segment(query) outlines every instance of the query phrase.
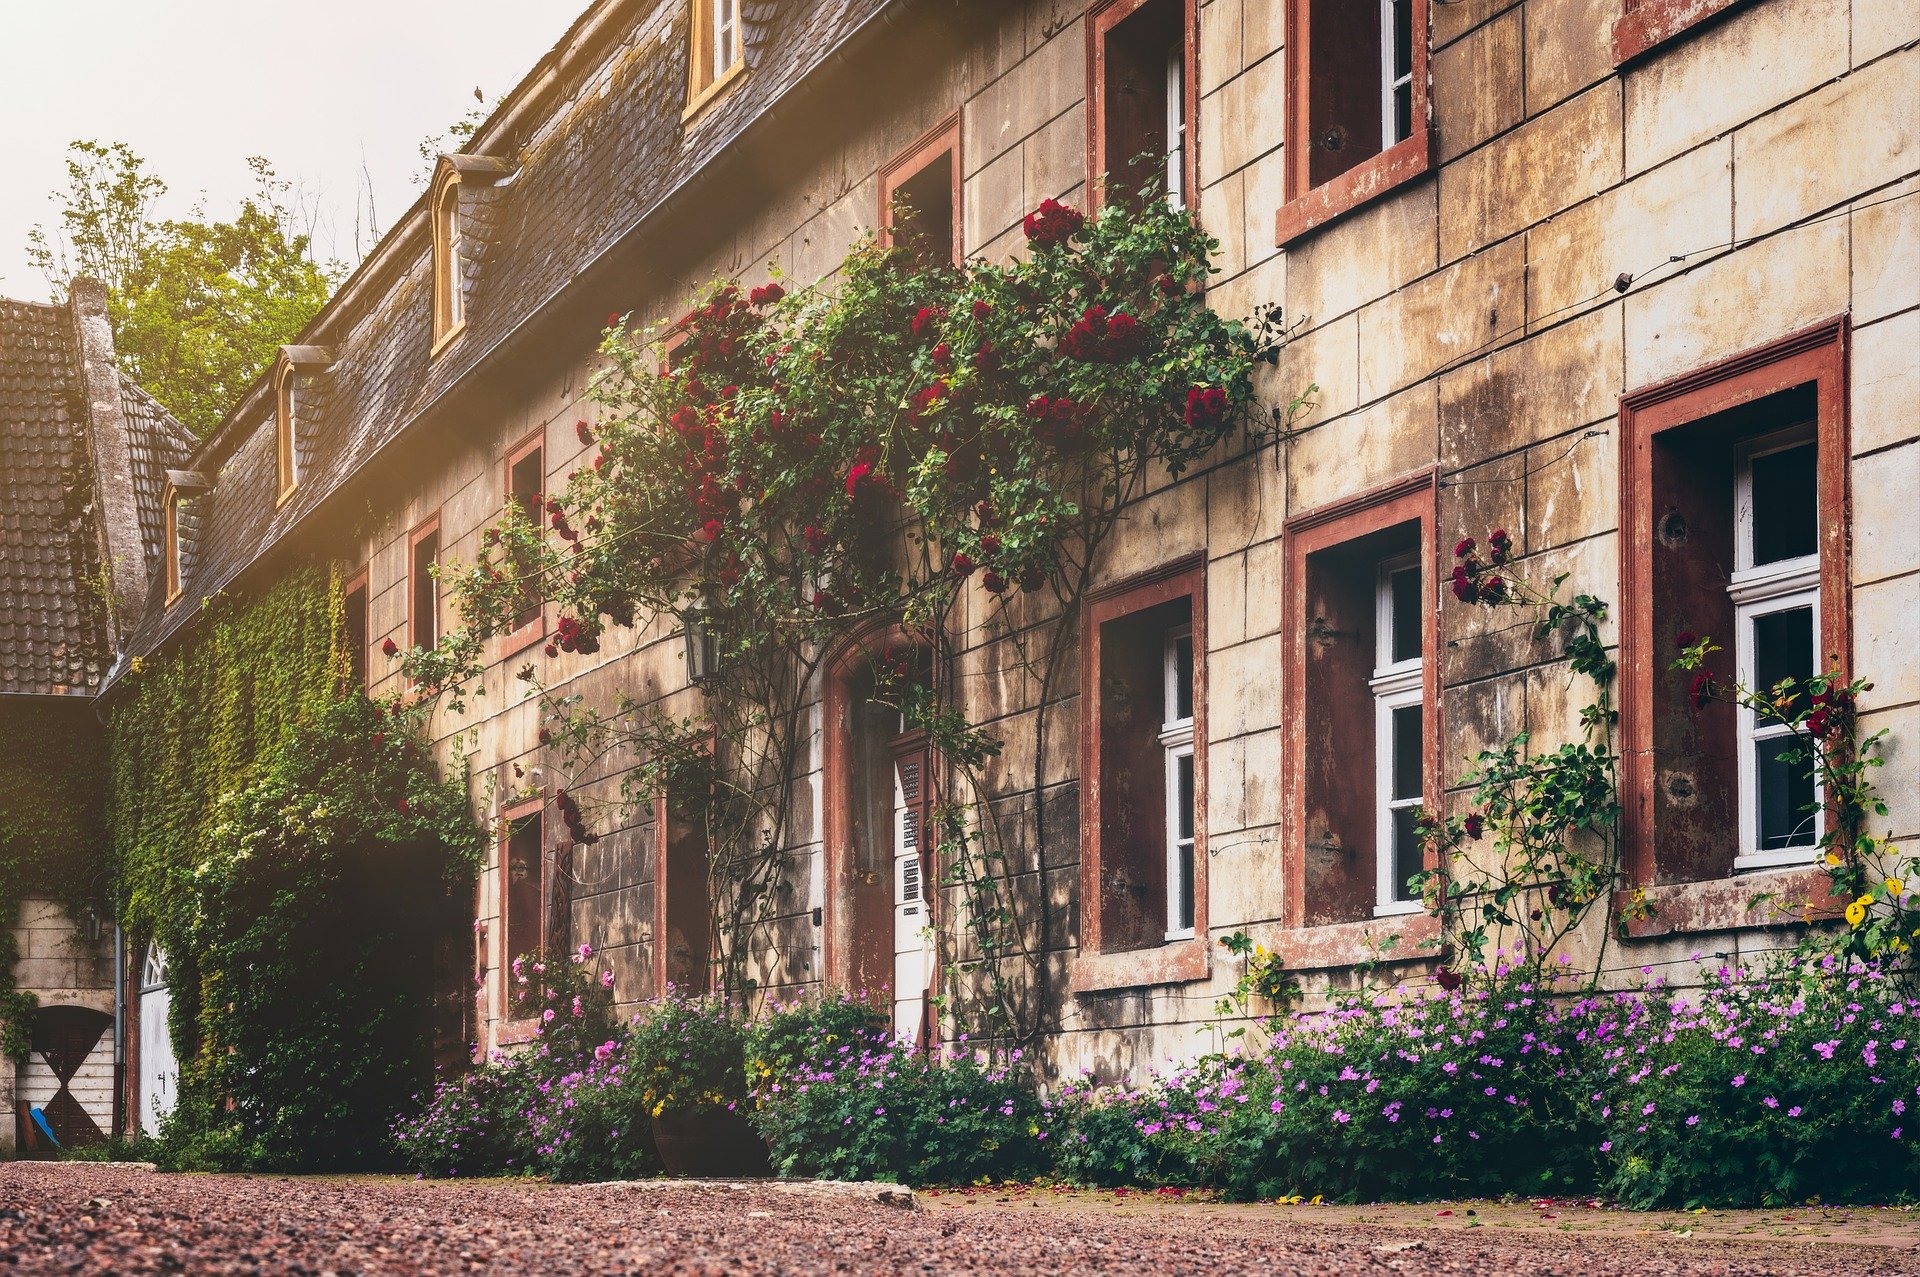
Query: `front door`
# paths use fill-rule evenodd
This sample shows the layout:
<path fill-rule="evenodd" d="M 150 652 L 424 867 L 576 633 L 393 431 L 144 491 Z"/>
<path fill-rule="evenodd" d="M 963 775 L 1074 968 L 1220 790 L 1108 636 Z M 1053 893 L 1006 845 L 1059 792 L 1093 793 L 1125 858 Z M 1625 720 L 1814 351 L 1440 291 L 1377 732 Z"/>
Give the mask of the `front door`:
<path fill-rule="evenodd" d="M 894 1024 L 896 1035 L 923 1044 L 927 989 L 929 984 L 928 925 L 923 853 L 927 779 L 927 751 L 923 744 L 897 745 L 894 752 L 893 880 L 894 884 Z"/>
<path fill-rule="evenodd" d="M 171 1043 L 169 1022 L 170 1002 L 166 957 L 158 945 L 150 944 L 143 962 L 139 997 L 138 1102 L 139 1129 L 144 1134 L 157 1134 L 161 1120 L 173 1107 L 177 1096 L 178 1066 Z"/>

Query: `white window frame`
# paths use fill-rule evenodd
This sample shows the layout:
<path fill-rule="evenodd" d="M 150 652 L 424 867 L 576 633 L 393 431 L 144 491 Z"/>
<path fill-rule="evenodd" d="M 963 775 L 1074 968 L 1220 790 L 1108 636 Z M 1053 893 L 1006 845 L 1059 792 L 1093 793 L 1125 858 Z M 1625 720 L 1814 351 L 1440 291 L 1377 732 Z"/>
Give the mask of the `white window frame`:
<path fill-rule="evenodd" d="M 740 55 L 739 25 L 740 19 L 740 0 L 710 0 L 709 14 L 711 27 L 711 82 L 716 82 L 732 70 Z"/>
<path fill-rule="evenodd" d="M 1197 914 L 1197 902 L 1183 898 L 1183 891 L 1190 896 L 1196 875 L 1183 875 L 1183 853 L 1191 860 L 1197 844 L 1195 835 L 1181 836 L 1180 766 L 1183 759 L 1193 768 L 1195 738 L 1193 714 L 1176 718 L 1181 679 L 1178 649 L 1183 638 L 1191 645 L 1193 632 L 1191 624 L 1171 628 L 1163 635 L 1163 723 L 1158 736 L 1164 753 L 1163 788 L 1164 792 L 1166 912 L 1166 941 L 1191 939 L 1197 933 L 1183 913 Z M 1199 817 L 1197 810 L 1189 813 L 1189 825 L 1197 832 Z M 1197 700 L 1198 688 L 1188 686 L 1189 700 Z M 1193 653 L 1188 665 L 1197 668 L 1198 652 Z M 1193 801 L 1198 801 L 1197 782 Z"/>
<path fill-rule="evenodd" d="M 1818 439 L 1810 422 L 1767 435 L 1744 450 L 1735 471 L 1735 567 L 1727 589 L 1734 606 L 1735 680 L 1755 690 L 1756 660 L 1753 623 L 1762 617 L 1803 608 L 1811 609 L 1812 669 L 1820 669 L 1821 604 L 1819 551 L 1788 560 L 1755 566 L 1752 466 L 1755 459 L 1805 445 Z M 1761 742 L 1794 735 L 1792 728 L 1778 721 L 1763 723 L 1747 705 L 1736 709 L 1739 823 L 1739 843 L 1734 862 L 1735 871 L 1766 869 L 1813 862 L 1824 825 L 1824 789 L 1815 781 L 1816 807 L 1804 844 L 1774 849 L 1760 849 L 1758 774 L 1758 753 Z"/>
<path fill-rule="evenodd" d="M 1168 204 L 1175 209 L 1186 208 L 1184 181 L 1184 158 L 1186 145 L 1185 94 L 1185 42 L 1184 38 L 1170 46 L 1167 67 L 1166 96 L 1167 101 L 1166 122 L 1167 150 L 1165 179 Z"/>
<path fill-rule="evenodd" d="M 1381 111 L 1382 150 L 1389 149 L 1404 139 L 1397 136 L 1397 92 L 1405 86 L 1411 95 L 1412 73 L 1396 77 L 1397 31 L 1396 11 L 1400 4 L 1410 4 L 1412 0 L 1379 0 L 1381 61 Z"/>
<path fill-rule="evenodd" d="M 1410 568 L 1419 571 L 1418 553 L 1385 559 L 1376 568 L 1375 667 L 1369 686 L 1374 698 L 1374 757 L 1376 897 L 1373 913 L 1376 917 L 1404 915 L 1421 911 L 1425 907 L 1421 899 L 1400 899 L 1403 884 L 1394 883 L 1394 812 L 1423 804 L 1424 792 L 1409 799 L 1393 799 L 1393 717 L 1396 710 L 1417 706 L 1424 708 L 1425 655 L 1398 661 L 1393 660 L 1393 576 Z"/>

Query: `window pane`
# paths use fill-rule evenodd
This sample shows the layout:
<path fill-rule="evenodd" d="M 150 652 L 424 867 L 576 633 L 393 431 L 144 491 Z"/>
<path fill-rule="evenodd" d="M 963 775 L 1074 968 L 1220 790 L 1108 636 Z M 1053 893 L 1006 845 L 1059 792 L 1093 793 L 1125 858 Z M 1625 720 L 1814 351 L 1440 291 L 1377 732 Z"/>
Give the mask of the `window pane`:
<path fill-rule="evenodd" d="M 1418 704 L 1394 709 L 1392 713 L 1393 755 L 1392 800 L 1419 799 L 1423 793 L 1423 708 Z"/>
<path fill-rule="evenodd" d="M 1191 930 L 1194 926 L 1194 892 L 1193 888 L 1194 850 L 1192 844 L 1182 844 L 1179 850 L 1179 880 L 1169 886 L 1175 894 L 1176 908 L 1173 918 L 1178 930 Z"/>
<path fill-rule="evenodd" d="M 1181 721 L 1193 718 L 1193 641 L 1190 633 L 1175 640 L 1174 650 L 1175 672 L 1175 712 L 1170 716 L 1169 721 Z"/>
<path fill-rule="evenodd" d="M 1409 807 L 1397 809 L 1393 812 L 1393 900 L 1406 900 L 1414 898 L 1415 894 L 1408 886 L 1408 879 L 1423 869 L 1417 830 L 1418 808 Z"/>
<path fill-rule="evenodd" d="M 1817 448 L 1812 442 L 1755 458 L 1752 463 L 1752 491 L 1753 563 L 1757 566 L 1812 554 L 1817 551 Z"/>
<path fill-rule="evenodd" d="M 1804 757 L 1790 762 L 1786 755 L 1807 753 L 1805 746 L 1791 736 L 1756 742 L 1759 851 L 1811 845 L 1817 837 L 1814 803 L 1815 791 L 1811 758 Z"/>
<path fill-rule="evenodd" d="M 1423 619 L 1420 603 L 1421 586 L 1420 569 L 1416 566 L 1392 572 L 1389 582 L 1391 616 L 1390 621 L 1391 648 L 1390 656 L 1393 663 L 1418 659 L 1423 655 Z"/>
<path fill-rule="evenodd" d="M 1392 22 L 1394 45 L 1392 62 L 1395 80 L 1410 76 L 1412 71 L 1413 44 L 1412 27 L 1412 0 L 1392 0 L 1393 18 Z"/>
<path fill-rule="evenodd" d="M 1771 689 L 1783 679 L 1805 680 L 1814 673 L 1813 615 L 1811 607 L 1801 607 L 1752 617 L 1754 658 L 1753 685 L 1758 691 Z"/>
<path fill-rule="evenodd" d="M 1177 811 L 1178 839 L 1184 842 L 1191 841 L 1194 836 L 1195 821 L 1194 800 L 1194 757 L 1190 754 L 1185 754 L 1176 759 L 1178 792 L 1177 797 Z"/>

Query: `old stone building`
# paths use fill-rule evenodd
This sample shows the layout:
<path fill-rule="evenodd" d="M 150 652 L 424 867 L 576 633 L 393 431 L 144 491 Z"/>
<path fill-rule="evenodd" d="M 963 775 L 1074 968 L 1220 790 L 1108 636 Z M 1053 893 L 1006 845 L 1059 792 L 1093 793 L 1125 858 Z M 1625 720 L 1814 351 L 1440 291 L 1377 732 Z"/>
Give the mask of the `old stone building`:
<path fill-rule="evenodd" d="M 966 258 L 1024 253 L 1021 217 L 1048 197 L 1086 206 L 1095 176 L 1143 154 L 1220 244 L 1211 304 L 1230 317 L 1282 305 L 1290 335 L 1264 394 L 1310 401 L 1285 427 L 1237 438 L 1176 481 L 1162 475 L 1107 543 L 1076 637 L 1078 674 L 1049 713 L 1042 756 L 1032 689 L 1012 678 L 983 592 L 968 600 L 949 677 L 1004 742 L 996 800 L 1042 805 L 1015 857 L 1035 910 L 1031 981 L 1050 1068 L 1116 1073 L 1194 1051 L 1241 966 L 1216 940 L 1245 930 L 1313 988 L 1429 975 L 1435 924 L 1408 895 L 1414 808 L 1457 806 L 1466 760 L 1524 728 L 1536 751 L 1576 738 L 1583 690 L 1561 657 L 1491 611 L 1455 606 L 1444 588 L 1457 539 L 1507 529 L 1518 575 L 1611 601 L 1604 634 L 1621 664 L 1624 895 L 1655 906 L 1623 939 L 1590 925 L 1570 943 L 1579 962 L 1686 977 L 1693 955 L 1740 955 L 1792 939 L 1762 894 L 1830 916 L 1808 832 L 1786 816 L 1806 785 L 1754 723 L 1682 716 L 1686 686 L 1668 671 L 1680 628 L 1716 634 L 1748 673 L 1839 666 L 1873 678 L 1861 726 L 1885 730 L 1890 831 L 1920 833 L 1920 664 L 1905 620 L 1920 606 L 1920 540 L 1899 508 L 1920 481 L 1920 48 L 1920 13 L 1909 0 L 965 0 L 600 0 L 532 71 L 188 465 L 158 590 L 127 644 L 135 655 L 164 651 L 215 592 L 249 590 L 314 555 L 347 565 L 349 628 L 374 693 L 403 690 L 383 645 L 422 645 L 459 623 L 430 566 L 471 561 L 506 503 L 553 491 L 592 451 L 576 432 L 609 313 L 639 328 L 671 319 L 709 278 L 824 277 L 904 192 Z M 483 1047 L 527 1037 L 505 1012 L 510 958 L 562 939 L 608 954 L 626 1004 L 698 978 L 697 899 L 670 885 L 693 855 L 665 806 L 640 805 L 575 846 L 551 804 L 562 777 L 513 672 L 531 662 L 551 689 L 605 703 L 622 692 L 698 713 L 675 626 L 655 619 L 585 655 L 546 653 L 552 608 L 489 646 L 484 696 L 434 719 L 443 742 L 468 741 L 476 803 L 500 833 L 475 901 L 476 1015 Z M 851 813 L 911 760 L 862 715 L 863 691 L 829 672 L 817 690 L 802 835 L 755 965 L 763 993 L 894 984 L 904 1029 L 920 1023 L 956 940 L 938 891 L 926 941 L 912 884 L 941 881 Z M 1121 836 L 1081 787 L 1124 772 L 1165 800 L 1153 840 Z M 1162 687 L 1146 734 L 1085 691 L 1115 680 Z"/>
<path fill-rule="evenodd" d="M 160 566 L 166 470 L 183 462 L 195 440 L 148 396 L 116 371 L 104 289 L 81 279 L 63 306 L 0 301 L 0 584 L 0 859 L 8 891 L 0 899 L 0 950 L 11 969 L 8 985 L 38 1002 L 19 1028 L 27 1039 L 25 1059 L 0 1061 L 0 1095 L 8 1114 L 0 1126 L 0 1154 L 87 1142 L 119 1128 L 118 1082 L 126 1041 L 116 1031 L 116 966 L 105 848 L 105 733 L 95 715 L 95 698 Z"/>

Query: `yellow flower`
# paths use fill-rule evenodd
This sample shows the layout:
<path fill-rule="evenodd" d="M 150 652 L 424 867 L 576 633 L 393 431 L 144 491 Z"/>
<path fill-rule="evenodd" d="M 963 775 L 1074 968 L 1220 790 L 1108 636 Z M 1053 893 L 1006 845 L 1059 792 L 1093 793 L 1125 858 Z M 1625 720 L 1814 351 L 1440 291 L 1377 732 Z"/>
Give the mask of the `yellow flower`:
<path fill-rule="evenodd" d="M 1829 851 L 1825 857 L 1826 863 L 1831 866 L 1838 866 L 1842 863 L 1840 858 L 1837 853 Z"/>
<path fill-rule="evenodd" d="M 1904 881 L 1897 877 L 1890 877 L 1885 880 L 1884 885 L 1889 896 L 1896 899 L 1904 894 Z"/>
<path fill-rule="evenodd" d="M 1858 927 L 1865 921 L 1867 897 L 1863 897 L 1848 904 L 1845 910 L 1845 918 L 1852 927 Z"/>

